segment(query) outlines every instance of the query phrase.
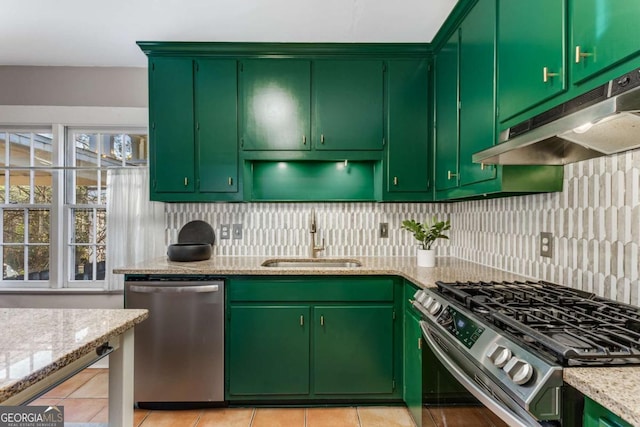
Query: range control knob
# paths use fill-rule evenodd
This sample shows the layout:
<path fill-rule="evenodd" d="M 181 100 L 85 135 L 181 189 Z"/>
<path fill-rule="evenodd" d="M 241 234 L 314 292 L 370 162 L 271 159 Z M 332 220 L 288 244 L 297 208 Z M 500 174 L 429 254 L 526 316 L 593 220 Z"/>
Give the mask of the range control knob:
<path fill-rule="evenodd" d="M 414 295 L 414 299 L 421 304 L 422 304 L 425 299 L 427 298 L 427 294 L 423 291 L 422 290 L 418 290 Z"/>
<path fill-rule="evenodd" d="M 509 361 L 503 368 L 509 377 L 515 384 L 522 385 L 526 384 L 532 377 L 534 372 L 533 368 L 529 363 L 515 357 L 512 357 Z"/>
<path fill-rule="evenodd" d="M 439 301 L 433 300 L 429 306 L 428 305 L 427 309 L 430 314 L 435 316 L 439 314 L 442 309 L 442 305 Z"/>
<path fill-rule="evenodd" d="M 504 367 L 507 363 L 512 357 L 512 353 L 510 349 L 496 343 L 494 343 L 489 349 L 486 355 L 492 362 L 496 367 L 500 368 Z"/>
<path fill-rule="evenodd" d="M 421 302 L 424 308 L 428 310 L 428 308 L 434 300 L 433 297 L 429 296 Z"/>

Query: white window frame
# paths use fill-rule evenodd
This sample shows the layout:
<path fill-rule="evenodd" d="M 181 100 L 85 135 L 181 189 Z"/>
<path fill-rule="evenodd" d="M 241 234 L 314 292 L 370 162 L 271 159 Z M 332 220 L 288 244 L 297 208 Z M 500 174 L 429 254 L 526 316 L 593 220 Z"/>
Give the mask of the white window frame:
<path fill-rule="evenodd" d="M 21 130 L 36 129 L 50 129 L 53 136 L 53 145 L 52 162 L 62 166 L 66 157 L 63 148 L 67 128 L 105 129 L 135 129 L 136 132 L 149 134 L 148 127 L 148 109 L 135 107 L 85 107 L 0 105 L 0 126 L 6 129 L 12 128 Z M 77 290 L 86 289 L 96 291 L 109 289 L 105 282 L 91 284 L 83 282 L 70 283 L 66 264 L 62 255 L 66 249 L 70 230 L 68 220 L 70 213 L 51 207 L 50 222 L 52 231 L 50 235 L 50 274 L 49 281 L 0 281 L 0 290 L 19 290 L 24 292 L 68 289 Z M 52 181 L 52 199 L 57 207 L 64 203 L 64 178 L 59 177 L 64 171 L 58 170 L 53 172 Z M 63 230 L 61 233 L 54 230 Z"/>

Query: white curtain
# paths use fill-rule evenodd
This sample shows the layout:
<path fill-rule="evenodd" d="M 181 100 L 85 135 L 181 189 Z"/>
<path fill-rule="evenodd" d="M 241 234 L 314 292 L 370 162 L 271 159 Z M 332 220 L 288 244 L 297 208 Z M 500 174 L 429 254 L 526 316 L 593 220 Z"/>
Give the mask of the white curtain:
<path fill-rule="evenodd" d="M 124 288 L 124 276 L 120 274 L 113 274 L 113 269 L 119 267 L 130 266 L 148 259 L 162 255 L 166 252 L 164 207 L 163 203 L 149 201 L 149 179 L 148 168 L 141 167 L 137 168 L 109 170 L 107 177 L 107 251 L 105 280 L 108 290 L 118 290 Z"/>

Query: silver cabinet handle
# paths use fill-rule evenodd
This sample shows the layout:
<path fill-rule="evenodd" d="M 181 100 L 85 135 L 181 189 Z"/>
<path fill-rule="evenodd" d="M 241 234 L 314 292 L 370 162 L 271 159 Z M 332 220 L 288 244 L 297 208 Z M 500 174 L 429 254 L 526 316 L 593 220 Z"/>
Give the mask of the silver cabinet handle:
<path fill-rule="evenodd" d="M 232 177 L 228 177 L 228 185 L 231 186 L 233 185 L 233 179 Z"/>
<path fill-rule="evenodd" d="M 559 73 L 553 73 L 549 71 L 548 67 L 543 67 L 543 82 L 546 83 L 549 81 L 550 77 L 555 77 L 559 76 Z"/>
<path fill-rule="evenodd" d="M 453 172 L 449 170 L 447 176 L 448 180 L 450 180 L 454 177 L 457 177 L 458 175 L 457 173 L 453 173 Z"/>
<path fill-rule="evenodd" d="M 393 185 L 396 186 L 398 185 L 398 178 L 396 175 L 393 179 Z"/>
<path fill-rule="evenodd" d="M 588 57 L 593 56 L 593 53 L 585 52 L 581 52 L 581 46 L 577 45 L 575 51 L 575 63 L 580 63 L 582 59 Z"/>
<path fill-rule="evenodd" d="M 186 286 L 150 286 L 130 285 L 129 288 L 130 291 L 140 293 L 198 293 L 219 292 L 219 285 Z"/>
<path fill-rule="evenodd" d="M 321 134 L 321 143 L 323 144 L 325 143 L 325 139 L 324 134 Z"/>
<path fill-rule="evenodd" d="M 322 314 L 320 317 L 320 322 L 321 326 L 324 326 L 324 317 Z"/>
<path fill-rule="evenodd" d="M 306 145 L 306 135 L 303 135 L 302 139 L 303 145 Z"/>
<path fill-rule="evenodd" d="M 186 177 L 184 177 L 184 186 L 188 186 L 188 178 Z"/>
<path fill-rule="evenodd" d="M 304 316 L 302 315 L 300 315 L 300 326 L 304 326 Z"/>

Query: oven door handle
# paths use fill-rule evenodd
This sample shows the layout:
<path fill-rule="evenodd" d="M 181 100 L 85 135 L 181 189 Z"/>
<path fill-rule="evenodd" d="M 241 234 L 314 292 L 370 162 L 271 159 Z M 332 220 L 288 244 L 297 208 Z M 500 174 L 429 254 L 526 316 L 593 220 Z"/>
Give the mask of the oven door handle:
<path fill-rule="evenodd" d="M 420 325 L 424 339 L 437 358 L 458 381 L 475 397 L 482 403 L 510 426 L 515 427 L 540 427 L 540 422 L 530 415 L 526 413 L 518 414 L 506 408 L 498 401 L 486 393 L 471 379 L 459 368 L 449 360 L 447 356 L 440 348 L 431 336 L 427 322 L 420 320 Z"/>

